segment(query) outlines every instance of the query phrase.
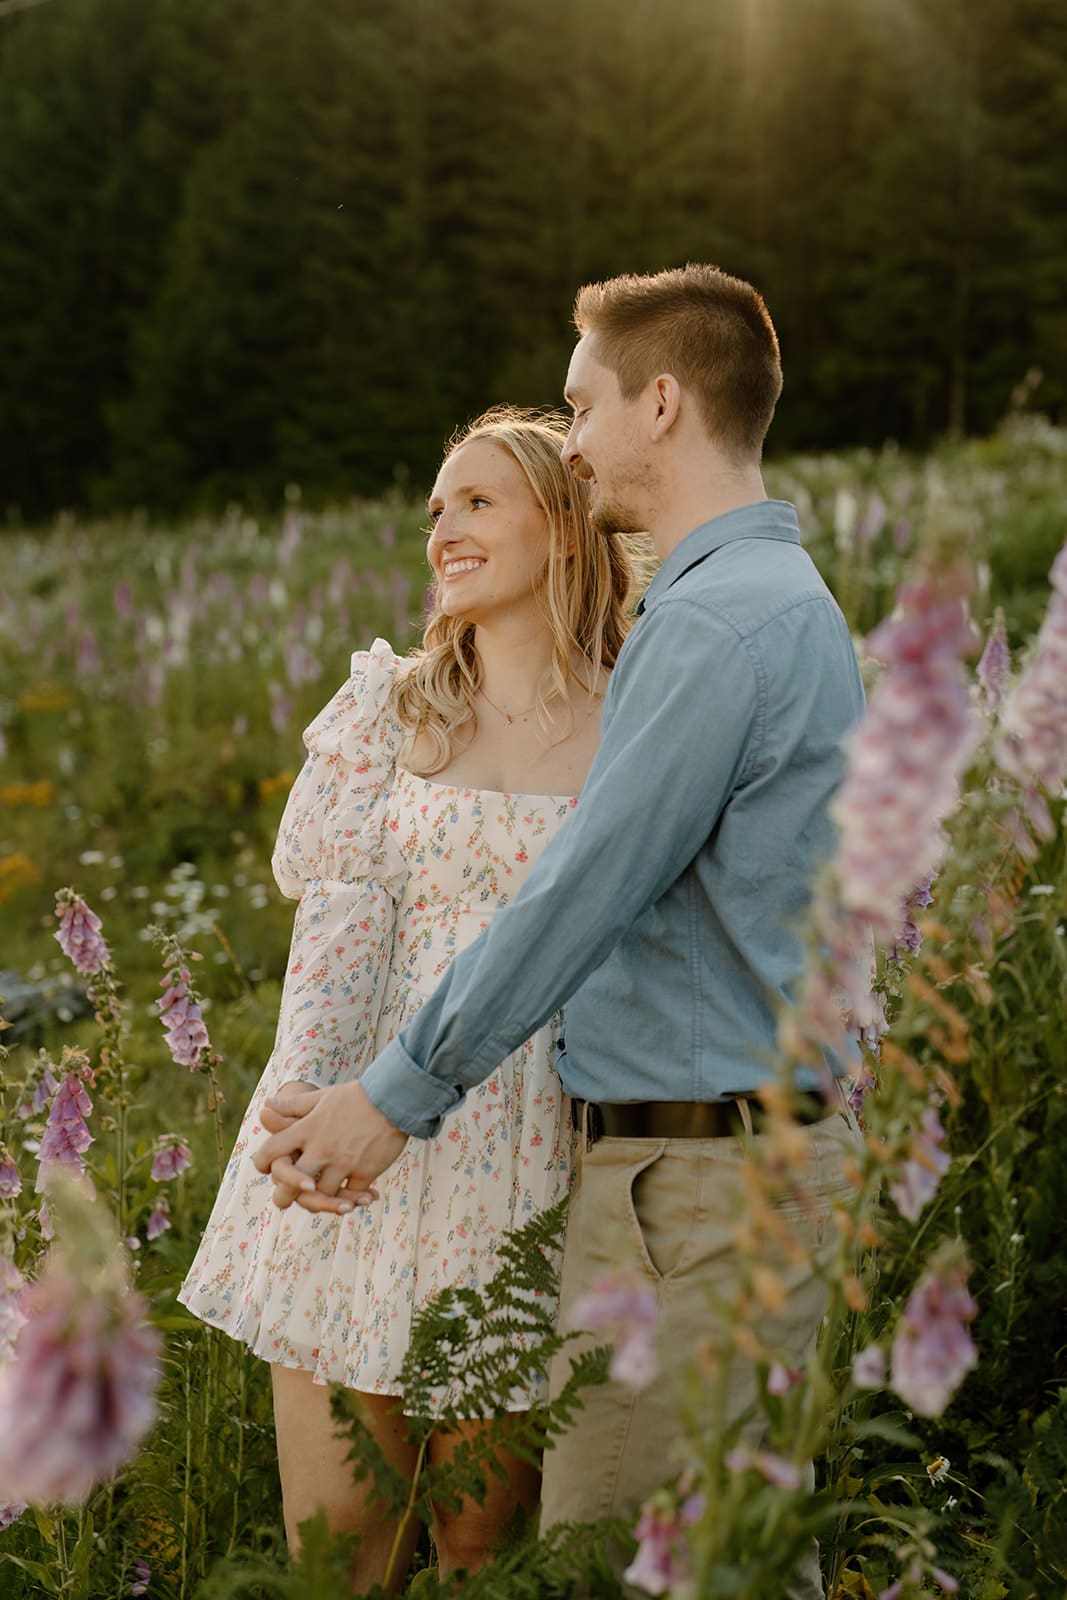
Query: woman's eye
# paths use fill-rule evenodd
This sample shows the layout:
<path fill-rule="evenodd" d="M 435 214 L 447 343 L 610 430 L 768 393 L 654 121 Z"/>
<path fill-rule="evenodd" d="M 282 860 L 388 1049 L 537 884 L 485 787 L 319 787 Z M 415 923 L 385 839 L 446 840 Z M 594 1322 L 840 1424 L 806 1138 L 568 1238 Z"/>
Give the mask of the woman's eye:
<path fill-rule="evenodd" d="M 432 525 L 436 523 L 442 513 L 440 508 L 432 510 L 428 512 L 430 522 Z"/>
<path fill-rule="evenodd" d="M 472 496 L 470 502 L 472 506 L 481 505 L 488 506 L 490 502 L 485 497 L 477 496 Z"/>

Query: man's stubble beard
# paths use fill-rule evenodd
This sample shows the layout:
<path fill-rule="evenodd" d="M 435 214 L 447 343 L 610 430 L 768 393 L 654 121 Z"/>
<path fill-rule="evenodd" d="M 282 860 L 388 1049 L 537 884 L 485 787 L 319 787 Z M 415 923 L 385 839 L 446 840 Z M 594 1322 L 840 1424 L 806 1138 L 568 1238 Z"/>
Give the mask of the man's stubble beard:
<path fill-rule="evenodd" d="M 638 535 L 648 532 L 650 519 L 648 510 L 660 497 L 661 485 L 659 475 L 651 468 L 646 466 L 628 474 L 623 492 L 612 497 L 606 497 L 591 507 L 590 518 L 594 530 L 602 535 L 616 533 L 627 535 Z M 625 497 L 625 488 L 640 491 L 631 499 Z"/>
<path fill-rule="evenodd" d="M 640 518 L 630 509 L 617 502 L 606 502 L 595 507 L 590 514 L 590 521 L 595 532 L 603 536 L 614 534 L 635 535 L 645 532 L 647 518 Z"/>

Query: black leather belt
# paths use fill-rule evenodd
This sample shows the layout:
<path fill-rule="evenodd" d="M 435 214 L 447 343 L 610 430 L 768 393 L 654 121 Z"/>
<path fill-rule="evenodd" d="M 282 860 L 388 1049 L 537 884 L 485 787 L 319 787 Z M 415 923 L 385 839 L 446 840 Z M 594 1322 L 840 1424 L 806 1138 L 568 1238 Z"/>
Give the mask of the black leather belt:
<path fill-rule="evenodd" d="M 572 1098 L 571 1117 L 573 1129 L 581 1131 L 584 1124 L 588 1140 L 591 1144 L 604 1137 L 668 1139 L 683 1138 L 711 1139 L 740 1134 L 746 1131 L 740 1101 L 746 1104 L 753 1129 L 758 1131 L 765 1121 L 766 1114 L 760 1101 L 752 1096 L 734 1096 L 728 1099 L 708 1102 L 670 1101 L 614 1103 L 594 1103 Z M 804 1125 L 818 1122 L 838 1108 L 813 1092 L 798 1095 L 794 1115 Z"/>

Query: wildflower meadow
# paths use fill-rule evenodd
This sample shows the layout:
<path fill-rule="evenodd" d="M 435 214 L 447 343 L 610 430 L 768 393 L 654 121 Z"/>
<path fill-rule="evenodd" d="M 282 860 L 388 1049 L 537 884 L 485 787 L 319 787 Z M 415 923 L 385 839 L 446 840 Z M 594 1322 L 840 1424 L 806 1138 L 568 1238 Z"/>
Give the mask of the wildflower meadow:
<path fill-rule="evenodd" d="M 1062 1600 L 1067 1591 L 1067 872 L 1063 826 L 1067 766 L 1067 432 L 1019 410 L 993 436 L 914 457 L 891 450 L 787 459 L 767 470 L 769 492 L 796 502 L 808 546 L 850 620 L 870 696 L 835 804 L 838 849 L 812 890 L 808 965 L 794 1008 L 781 1018 L 781 1078 L 765 1095 L 766 1131 L 739 1169 L 735 1224 L 746 1267 L 729 1303 L 709 1297 L 706 1336 L 688 1352 L 659 1347 L 654 1300 L 620 1270 L 589 1286 L 579 1317 L 604 1343 L 576 1360 L 570 1388 L 508 1441 L 533 1453 L 564 1432 L 589 1382 L 649 1383 L 666 1362 L 688 1369 L 684 1449 L 632 1527 L 510 1528 L 481 1573 L 439 1580 L 429 1536 L 421 1538 L 406 1593 L 512 1597 L 620 1596 L 609 1550 L 622 1548 L 629 1594 L 779 1600 L 799 1551 L 819 1537 L 829 1600 L 903 1600 L 948 1593 L 984 1600 Z M 269 876 L 274 829 L 303 756 L 301 731 L 347 675 L 349 654 L 382 634 L 399 650 L 415 641 L 424 604 L 423 509 L 404 497 L 307 512 L 294 486 L 277 512 L 160 527 L 138 520 L 0 532 L 0 1017 L 0 1489 L 0 1592 L 7 1597 L 342 1600 L 350 1549 L 312 1524 L 296 1564 L 285 1553 L 266 1366 L 183 1311 L 174 1298 L 207 1218 L 242 1110 L 271 1051 L 292 916 Z M 805 1246 L 791 1068 L 813 1064 L 846 1027 L 864 1041 L 864 1068 L 847 1086 L 864 1138 L 836 1205 L 828 1308 L 817 1351 L 803 1370 L 790 1367 L 763 1335 Z M 507 1330 L 524 1321 L 524 1359 L 543 1364 L 571 1335 L 535 1312 L 566 1218 L 561 1207 L 511 1239 L 490 1290 L 449 1294 L 425 1311 L 403 1374 L 416 1438 L 420 1401 L 443 1372 L 469 1402 L 502 1399 L 509 1387 Z M 760 1370 L 761 1440 L 721 1423 L 731 1360 L 740 1355 Z M 423 1479 L 407 1510 L 424 1520 L 425 1497 L 479 1493 L 487 1463 L 463 1457 Z M 336 1394 L 336 1417 L 352 1434 L 353 1472 L 376 1475 L 383 1500 L 406 1492 L 375 1459 L 350 1396 Z"/>

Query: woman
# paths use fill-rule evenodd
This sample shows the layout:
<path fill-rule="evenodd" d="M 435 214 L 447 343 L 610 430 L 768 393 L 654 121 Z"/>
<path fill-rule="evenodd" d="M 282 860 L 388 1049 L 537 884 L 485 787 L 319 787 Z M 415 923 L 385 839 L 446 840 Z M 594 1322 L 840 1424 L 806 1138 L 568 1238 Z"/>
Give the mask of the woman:
<path fill-rule="evenodd" d="M 452 959 L 518 891 L 540 853 L 574 805 L 597 745 L 603 690 L 625 635 L 632 568 L 622 539 L 592 532 L 584 492 L 560 461 L 566 424 L 500 408 L 482 417 L 451 442 L 430 498 L 429 562 L 436 581 L 436 604 L 420 651 L 399 659 L 383 641 L 353 657 L 351 678 L 304 734 L 309 753 L 282 820 L 273 866 L 282 891 L 299 900 L 275 1050 L 247 1113 L 214 1212 L 180 1297 L 190 1310 L 230 1332 L 271 1363 L 286 1530 L 292 1548 L 301 1522 L 323 1507 L 333 1527 L 362 1534 L 352 1575 L 357 1591 L 386 1578 L 395 1593 L 410 1561 L 418 1527 L 390 1524 L 351 1480 L 344 1439 L 334 1438 L 326 1382 L 339 1382 L 361 1392 L 367 1422 L 390 1461 L 410 1478 L 415 1468 L 395 1382 L 415 1310 L 446 1285 L 483 1284 L 492 1276 L 499 1236 L 558 1200 L 569 1184 L 572 1156 L 568 1111 L 552 1066 L 554 1029 L 545 1027 L 448 1117 L 437 1140 L 411 1142 L 377 1183 L 375 1201 L 342 1217 L 276 1208 L 250 1156 L 261 1135 L 257 1114 L 265 1095 L 356 1077 L 420 1004 Z M 486 1502 L 436 1514 L 435 1537 L 441 1570 L 475 1569 L 507 1516 L 537 1502 L 537 1474 L 527 1463 L 507 1455 L 503 1480 L 490 1473 Z M 438 1460 L 485 1423 L 474 1418 L 457 1431 L 430 1436 L 430 1460 Z M 515 1396 L 513 1410 L 542 1397 Z"/>

